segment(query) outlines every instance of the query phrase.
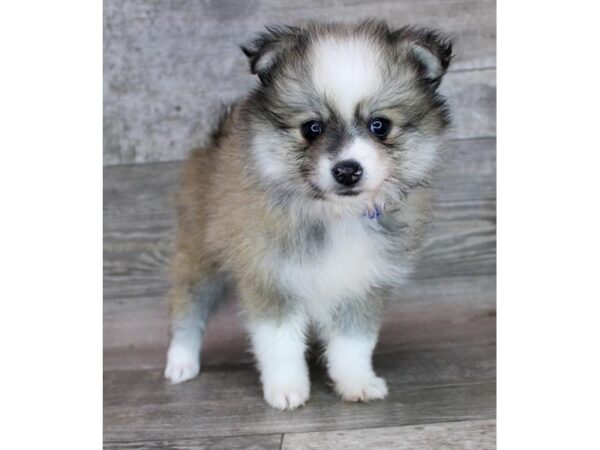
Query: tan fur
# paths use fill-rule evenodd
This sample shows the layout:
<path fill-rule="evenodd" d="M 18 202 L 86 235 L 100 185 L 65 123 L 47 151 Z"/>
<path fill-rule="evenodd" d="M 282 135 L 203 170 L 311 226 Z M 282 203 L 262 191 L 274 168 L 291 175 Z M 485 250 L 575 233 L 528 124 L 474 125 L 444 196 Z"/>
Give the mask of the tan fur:
<path fill-rule="evenodd" d="M 256 262 L 267 257 L 269 245 L 268 236 L 280 235 L 286 229 L 285 216 L 268 207 L 265 193 L 249 182 L 243 166 L 245 160 L 240 143 L 233 126 L 238 116 L 235 109 L 228 125 L 232 127 L 231 134 L 222 140 L 217 148 L 201 148 L 194 151 L 183 167 L 183 183 L 177 198 L 178 226 L 176 240 L 176 247 L 171 266 L 174 285 L 169 295 L 172 312 L 177 313 L 190 299 L 190 292 L 194 285 L 224 269 L 235 273 L 235 280 L 247 310 L 259 312 L 267 308 L 279 307 L 269 302 L 273 297 L 265 294 L 265 284 L 259 275 L 269 277 L 256 270 Z"/>
<path fill-rule="evenodd" d="M 246 311 L 257 314 L 267 310 L 273 315 L 280 306 L 270 291 L 271 274 L 261 272 L 256 263 L 268 258 L 274 242 L 285 239 L 293 225 L 289 216 L 269 207 L 266 193 L 250 181 L 244 167 L 247 160 L 236 127 L 239 111 L 236 107 L 228 120 L 226 137 L 213 147 L 196 149 L 184 165 L 182 172 L 182 185 L 177 197 L 177 230 L 175 251 L 171 263 L 173 286 L 169 295 L 172 312 L 176 314 L 191 300 L 193 287 L 203 280 L 216 275 L 220 270 L 232 273 Z M 401 212 L 389 211 L 390 216 L 400 216 L 400 221 L 408 221 L 409 237 L 404 248 L 407 258 L 411 260 L 423 237 L 424 226 L 428 223 L 431 211 L 429 191 L 425 189 L 415 187 L 405 201 Z"/>

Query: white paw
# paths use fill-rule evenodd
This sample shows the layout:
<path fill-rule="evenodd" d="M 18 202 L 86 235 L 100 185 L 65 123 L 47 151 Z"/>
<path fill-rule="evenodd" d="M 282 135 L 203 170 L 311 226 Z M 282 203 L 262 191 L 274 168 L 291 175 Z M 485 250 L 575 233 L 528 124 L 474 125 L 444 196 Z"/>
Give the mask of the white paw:
<path fill-rule="evenodd" d="M 385 398 L 388 393 L 387 385 L 384 379 L 373 375 L 367 375 L 367 376 L 352 378 L 346 378 L 335 383 L 336 392 L 346 401 L 355 402 L 360 401 L 366 402 L 372 400 L 377 400 Z"/>
<path fill-rule="evenodd" d="M 196 377 L 200 371 L 199 356 L 196 352 L 188 348 L 180 346 L 173 346 L 169 348 L 167 359 L 167 364 L 164 374 L 165 378 L 173 384 L 181 383 Z"/>
<path fill-rule="evenodd" d="M 308 380 L 304 381 L 301 381 L 289 383 L 265 383 L 263 387 L 265 401 L 274 408 L 281 410 L 292 410 L 305 404 L 309 397 L 310 386 Z"/>

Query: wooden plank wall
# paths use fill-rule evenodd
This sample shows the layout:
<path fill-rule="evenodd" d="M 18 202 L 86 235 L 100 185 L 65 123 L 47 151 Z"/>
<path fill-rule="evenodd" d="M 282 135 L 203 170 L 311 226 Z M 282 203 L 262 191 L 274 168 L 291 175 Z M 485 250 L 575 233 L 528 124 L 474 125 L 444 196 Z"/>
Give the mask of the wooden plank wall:
<path fill-rule="evenodd" d="M 105 74 L 104 127 L 104 160 L 106 164 L 114 164 L 180 160 L 184 158 L 189 149 L 202 144 L 215 120 L 215 112 L 220 104 L 230 102 L 247 92 L 256 81 L 249 73 L 245 57 L 237 46 L 271 23 L 292 23 L 310 18 L 350 21 L 365 17 L 385 18 L 394 25 L 420 24 L 441 29 L 455 37 L 456 56 L 443 88 L 452 101 L 455 114 L 455 138 L 491 137 L 495 135 L 494 108 L 489 107 L 495 103 L 495 4 L 493 0 L 442 0 L 438 1 L 406 0 L 371 1 L 339 0 L 105 0 L 104 65 Z"/>

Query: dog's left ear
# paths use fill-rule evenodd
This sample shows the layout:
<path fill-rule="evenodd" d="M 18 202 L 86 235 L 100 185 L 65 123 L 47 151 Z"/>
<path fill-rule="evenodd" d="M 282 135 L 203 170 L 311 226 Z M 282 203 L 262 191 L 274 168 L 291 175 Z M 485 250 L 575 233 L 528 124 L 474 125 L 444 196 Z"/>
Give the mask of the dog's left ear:
<path fill-rule="evenodd" d="M 439 85 L 450 64 L 452 57 L 452 40 L 448 37 L 437 31 L 425 28 L 405 27 L 393 32 L 393 36 L 397 42 L 407 53 L 409 58 L 417 68 L 419 75 L 435 90 Z"/>
<path fill-rule="evenodd" d="M 286 26 L 267 26 L 265 32 L 259 33 L 255 39 L 239 47 L 248 58 L 251 72 L 259 77 L 263 85 L 267 85 L 271 77 L 272 72 L 279 62 L 284 52 L 295 45 L 302 34 L 302 30 L 298 27 Z"/>

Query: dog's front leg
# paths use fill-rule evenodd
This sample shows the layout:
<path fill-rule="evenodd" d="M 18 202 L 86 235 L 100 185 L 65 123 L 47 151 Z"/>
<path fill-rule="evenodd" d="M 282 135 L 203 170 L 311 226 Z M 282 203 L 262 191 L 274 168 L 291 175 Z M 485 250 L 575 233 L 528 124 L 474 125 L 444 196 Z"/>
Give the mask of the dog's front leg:
<path fill-rule="evenodd" d="M 385 380 L 375 374 L 372 364 L 372 356 L 377 340 L 380 323 L 380 306 L 370 301 L 369 303 L 361 302 L 351 303 L 340 309 L 336 315 L 322 328 L 322 337 L 324 341 L 328 372 L 335 385 L 336 392 L 346 401 L 367 401 L 385 398 L 388 392 Z"/>
<path fill-rule="evenodd" d="M 295 316 L 280 318 L 270 318 L 250 319 L 248 326 L 254 352 L 257 360 L 263 386 L 264 397 L 267 403 L 276 409 L 294 409 L 304 404 L 309 398 L 310 385 L 308 367 L 305 359 L 307 322 L 304 318 Z"/>

